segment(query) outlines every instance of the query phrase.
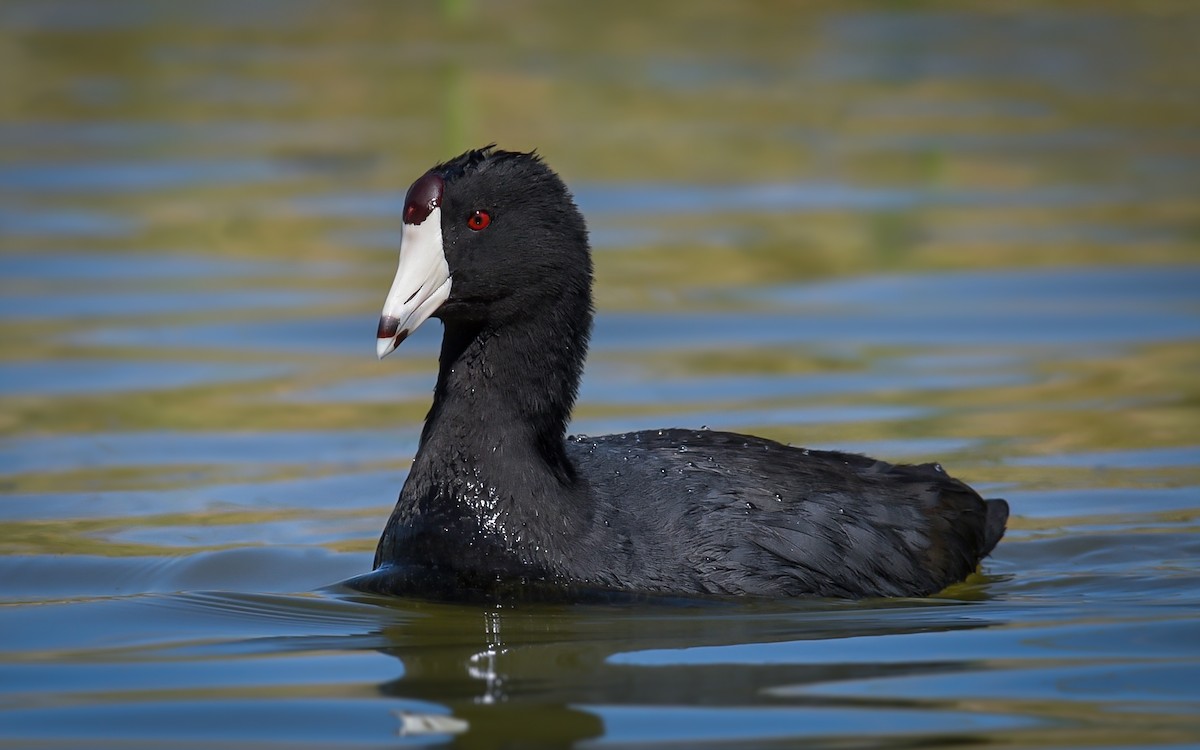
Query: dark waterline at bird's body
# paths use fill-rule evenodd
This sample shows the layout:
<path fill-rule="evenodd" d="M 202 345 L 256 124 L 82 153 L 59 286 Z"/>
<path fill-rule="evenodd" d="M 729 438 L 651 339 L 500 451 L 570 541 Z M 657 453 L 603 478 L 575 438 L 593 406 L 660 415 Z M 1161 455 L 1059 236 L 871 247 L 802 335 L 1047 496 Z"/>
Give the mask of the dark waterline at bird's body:
<path fill-rule="evenodd" d="M 431 315 L 445 325 L 434 399 L 408 479 L 380 540 L 373 572 L 350 582 L 360 588 L 402 595 L 452 599 L 578 599 L 612 595 L 797 597 L 919 596 L 932 594 L 968 576 L 1002 536 L 1009 509 L 1003 500 L 986 500 L 935 464 L 895 465 L 857 455 L 797 448 L 756 437 L 722 432 L 673 429 L 567 439 L 566 430 L 581 376 L 592 322 L 592 268 L 584 221 L 558 177 L 533 155 L 484 149 L 437 166 L 415 183 L 406 200 L 401 263 L 379 327 L 381 357 Z"/>

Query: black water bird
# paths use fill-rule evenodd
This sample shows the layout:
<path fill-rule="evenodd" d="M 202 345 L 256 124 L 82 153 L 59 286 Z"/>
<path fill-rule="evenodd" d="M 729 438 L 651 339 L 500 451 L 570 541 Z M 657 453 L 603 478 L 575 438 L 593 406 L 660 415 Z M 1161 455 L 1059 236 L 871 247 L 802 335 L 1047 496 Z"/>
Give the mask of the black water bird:
<path fill-rule="evenodd" d="M 964 579 L 999 542 L 1009 513 L 1005 500 L 984 498 L 936 464 L 896 465 L 853 454 L 797 448 L 753 436 L 706 430 L 664 429 L 596 437 L 566 436 L 592 328 L 592 266 L 585 222 L 563 182 L 538 156 L 487 147 L 435 166 L 413 183 L 405 198 L 399 267 L 379 321 L 378 354 L 382 359 L 430 316 L 444 321 L 438 380 L 410 473 L 377 547 L 373 572 L 349 582 L 358 588 L 394 594 L 450 599 L 587 598 L 598 595 L 819 597 L 925 596 Z"/>

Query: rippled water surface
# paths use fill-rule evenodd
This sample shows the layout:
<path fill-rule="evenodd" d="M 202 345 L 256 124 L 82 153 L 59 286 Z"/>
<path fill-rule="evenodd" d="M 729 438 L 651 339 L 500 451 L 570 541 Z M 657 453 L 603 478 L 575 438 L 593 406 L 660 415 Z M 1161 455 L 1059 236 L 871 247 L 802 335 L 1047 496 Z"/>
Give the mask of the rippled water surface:
<path fill-rule="evenodd" d="M 0 747 L 704 746 L 755 747 L 1179 747 L 1200 745 L 1200 71 L 1200 14 L 1192 3 L 649 4 L 208 2 L 10 0 L 0 4 L 0 664 Z M 936 460 L 1014 508 L 1008 536 L 973 579 L 928 600 L 485 608 L 361 597 L 335 583 L 369 569 L 375 541 L 403 481 L 430 398 L 439 328 L 430 323 L 383 364 L 374 360 L 375 318 L 394 269 L 403 191 L 432 162 L 487 142 L 540 151 L 571 185 L 593 231 L 599 316 L 573 431 L 704 425 L 912 461 Z"/>

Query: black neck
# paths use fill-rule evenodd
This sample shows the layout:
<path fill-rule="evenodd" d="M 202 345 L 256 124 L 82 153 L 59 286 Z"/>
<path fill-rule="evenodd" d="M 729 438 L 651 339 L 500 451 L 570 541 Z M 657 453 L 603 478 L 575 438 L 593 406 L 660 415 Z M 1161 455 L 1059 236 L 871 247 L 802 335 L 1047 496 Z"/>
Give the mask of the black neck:
<path fill-rule="evenodd" d="M 591 322 L 590 299 L 579 304 L 547 306 L 498 324 L 448 321 L 445 326 L 434 403 L 422 432 L 421 451 L 433 459 L 457 454 L 475 466 L 487 468 L 498 446 L 503 446 L 501 461 L 508 463 L 518 457 L 523 463 L 535 462 L 541 466 L 525 466 L 524 471 L 545 469 L 564 485 L 574 481 L 574 472 L 564 452 L 564 441 L 583 368 Z"/>
<path fill-rule="evenodd" d="M 446 324 L 434 402 L 425 423 L 418 452 L 398 502 L 379 542 L 374 567 L 401 561 L 483 573 L 491 581 L 508 560 L 517 566 L 512 574 L 545 568 L 549 546 L 544 542 L 567 528 L 584 529 L 588 524 L 586 505 L 575 502 L 575 472 L 565 452 L 565 431 L 580 378 L 591 321 L 590 300 L 567 319 L 576 323 L 558 329 L 550 318 L 522 317 L 507 325 L 493 326 L 450 321 Z M 471 544 L 447 550 L 444 536 L 448 527 Z"/>

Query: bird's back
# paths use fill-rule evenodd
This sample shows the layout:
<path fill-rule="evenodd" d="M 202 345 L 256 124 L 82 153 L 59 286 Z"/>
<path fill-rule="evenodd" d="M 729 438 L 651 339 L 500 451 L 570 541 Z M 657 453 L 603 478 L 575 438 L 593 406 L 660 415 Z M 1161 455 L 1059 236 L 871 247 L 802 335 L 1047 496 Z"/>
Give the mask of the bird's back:
<path fill-rule="evenodd" d="M 593 575 L 598 568 L 609 572 L 602 585 L 685 594 L 736 594 L 762 596 L 906 596 L 932 594 L 968 576 L 1002 536 L 1009 509 L 1003 500 L 986 500 L 935 464 L 896 465 L 852 454 L 796 448 L 760 438 L 716 431 L 662 430 L 568 440 L 568 453 L 590 495 L 596 519 L 593 538 L 577 540 L 563 564 Z"/>

